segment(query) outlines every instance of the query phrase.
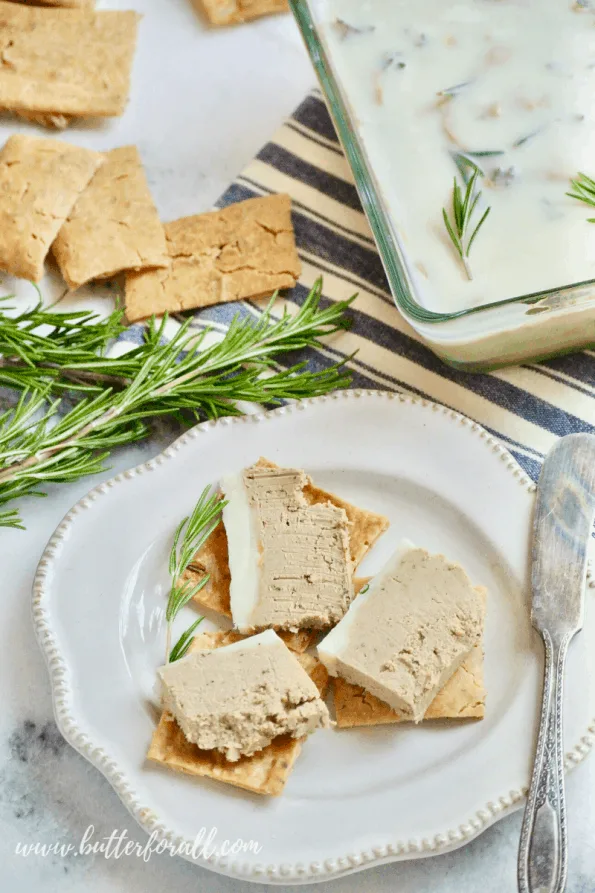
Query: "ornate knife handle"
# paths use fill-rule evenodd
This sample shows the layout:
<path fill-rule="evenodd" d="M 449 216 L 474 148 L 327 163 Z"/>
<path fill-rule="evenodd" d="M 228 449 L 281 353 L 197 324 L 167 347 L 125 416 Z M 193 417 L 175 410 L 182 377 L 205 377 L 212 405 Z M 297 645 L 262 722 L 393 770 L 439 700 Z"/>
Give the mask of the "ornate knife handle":
<path fill-rule="evenodd" d="M 562 737 L 562 703 L 564 670 L 570 635 L 557 644 L 553 642 L 548 632 L 544 630 L 543 635 L 545 646 L 545 668 L 542 709 L 535 762 L 522 826 L 518 866 L 518 886 L 520 893 L 563 893 L 566 884 L 567 864 L 567 847 L 564 778 L 564 761 Z"/>

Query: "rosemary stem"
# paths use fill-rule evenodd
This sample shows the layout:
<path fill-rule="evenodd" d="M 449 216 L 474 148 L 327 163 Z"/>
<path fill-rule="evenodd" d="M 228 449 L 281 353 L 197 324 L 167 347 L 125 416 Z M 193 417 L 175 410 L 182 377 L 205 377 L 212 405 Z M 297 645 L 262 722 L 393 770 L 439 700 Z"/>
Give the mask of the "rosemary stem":
<path fill-rule="evenodd" d="M 468 280 L 471 281 L 473 280 L 473 276 L 471 267 L 467 256 L 463 254 L 462 259 L 463 263 Z"/>
<path fill-rule="evenodd" d="M 121 415 L 124 406 L 116 406 L 110 408 L 104 413 L 92 420 L 74 435 L 37 452 L 21 462 L 14 463 L 0 473 L 0 485 L 8 481 L 14 480 L 23 471 L 51 457 L 57 453 L 62 452 L 70 447 L 76 446 L 79 441 L 98 427 L 111 421 Z"/>
<path fill-rule="evenodd" d="M 171 622 L 167 623 L 166 633 L 165 656 L 165 664 L 169 663 L 171 650 Z"/>
<path fill-rule="evenodd" d="M 69 380 L 76 384 L 104 384 L 114 387 L 124 388 L 130 383 L 130 379 L 108 373 L 102 373 L 80 368 L 68 369 L 55 363 L 43 362 L 37 362 L 34 367 L 39 370 L 58 371 L 61 378 Z M 31 367 L 15 358 L 0 356 L 0 367 L 14 370 L 18 372 Z"/>

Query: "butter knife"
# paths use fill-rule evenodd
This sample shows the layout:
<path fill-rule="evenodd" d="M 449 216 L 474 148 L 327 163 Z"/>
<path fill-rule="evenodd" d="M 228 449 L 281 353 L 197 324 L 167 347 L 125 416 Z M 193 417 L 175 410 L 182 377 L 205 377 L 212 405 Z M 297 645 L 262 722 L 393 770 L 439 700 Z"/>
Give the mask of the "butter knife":
<path fill-rule="evenodd" d="M 518 863 L 518 886 L 520 893 L 563 893 L 566 884 L 567 862 L 567 842 L 564 785 L 564 755 L 562 729 L 563 679 L 568 644 L 582 627 L 587 548 L 592 535 L 595 510 L 595 435 L 579 434 L 562 438 L 546 457 L 538 484 L 534 520 L 532 554 L 532 600 L 531 623 L 543 638 L 545 647 L 545 667 L 542 709 L 535 760 L 522 827 Z"/>

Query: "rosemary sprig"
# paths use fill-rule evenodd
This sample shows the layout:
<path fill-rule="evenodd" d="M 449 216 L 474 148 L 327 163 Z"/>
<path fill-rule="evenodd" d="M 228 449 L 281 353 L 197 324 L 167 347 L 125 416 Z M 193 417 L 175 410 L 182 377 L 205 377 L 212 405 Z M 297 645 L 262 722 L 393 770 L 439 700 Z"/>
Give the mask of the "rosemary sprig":
<path fill-rule="evenodd" d="M 195 630 L 204 619 L 204 617 L 200 617 L 194 621 L 188 629 L 183 632 L 178 640 L 171 650 L 169 656 L 169 662 L 173 662 L 185 656 L 190 646 Z"/>
<path fill-rule="evenodd" d="M 221 342 L 203 347 L 210 330 L 195 333 L 188 319 L 167 344 L 164 340 L 166 317 L 159 323 L 152 319 L 145 331 L 143 343 L 117 359 L 105 356 L 113 335 L 121 329 L 121 314 L 99 323 L 91 316 L 55 320 L 56 313 L 39 308 L 11 319 L 0 312 L 0 341 L 4 361 L 0 368 L 0 383 L 21 393 L 16 405 L 0 414 L 0 526 L 22 526 L 15 510 L 1 510 L 7 503 L 27 495 L 42 496 L 45 484 L 71 481 L 102 470 L 107 455 L 115 446 L 135 442 L 148 435 L 151 418 L 170 415 L 184 422 L 241 414 L 240 400 L 266 404 L 317 395 L 348 386 L 351 377 L 340 362 L 320 371 L 309 371 L 303 362 L 278 370 L 277 363 L 283 354 L 319 344 L 319 339 L 349 326 L 345 313 L 351 301 L 340 301 L 325 308 L 321 307 L 321 281 L 317 282 L 296 315 L 285 312 L 278 320 L 271 315 L 271 304 L 258 320 L 235 317 Z M 71 391 L 73 374 L 86 373 L 87 380 L 77 386 L 84 394 L 65 412 L 60 396 Z M 49 326 L 47 345 L 42 333 Z"/>
<path fill-rule="evenodd" d="M 168 570 L 172 581 L 165 615 L 167 624 L 166 643 L 166 662 L 171 659 L 171 626 L 176 616 L 192 597 L 205 586 L 209 579 L 208 573 L 194 586 L 188 581 L 182 579 L 182 575 L 196 553 L 204 544 L 219 522 L 222 510 L 226 504 L 217 494 L 210 494 L 210 487 L 206 486 L 191 514 L 182 520 L 175 531 L 173 543 L 169 558 Z M 180 656 L 179 651 L 185 653 L 184 644 L 186 635 L 188 644 L 192 633 L 187 630 L 172 650 Z"/>
<path fill-rule="evenodd" d="M 473 214 L 481 195 L 481 191 L 475 191 L 476 182 L 480 171 L 476 169 L 466 186 L 464 194 L 455 176 L 454 180 L 452 202 L 452 223 L 445 208 L 442 209 L 443 217 L 446 229 L 453 244 L 462 261 L 469 280 L 473 278 L 469 260 L 469 252 L 480 228 L 485 221 L 491 209 L 488 206 L 468 239 L 467 235 Z"/>
<path fill-rule="evenodd" d="M 570 180 L 573 191 L 565 193 L 568 196 L 578 200 L 591 206 L 595 206 L 595 181 L 583 172 L 579 172 L 576 178 Z M 587 218 L 587 222 L 591 222 L 595 223 L 595 218 Z"/>

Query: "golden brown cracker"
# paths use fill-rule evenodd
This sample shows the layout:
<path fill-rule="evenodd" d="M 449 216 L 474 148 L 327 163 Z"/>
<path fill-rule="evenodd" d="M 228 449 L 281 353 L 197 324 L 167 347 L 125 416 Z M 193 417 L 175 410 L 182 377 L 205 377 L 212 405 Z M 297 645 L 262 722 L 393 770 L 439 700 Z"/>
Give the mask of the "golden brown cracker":
<path fill-rule="evenodd" d="M 102 154 L 51 139 L 42 139 L 16 134 L 8 139 L 0 154 L 0 268 L 16 276 L 37 281 L 43 276 L 45 258 L 59 230 L 75 202 L 103 161 Z"/>
<path fill-rule="evenodd" d="M 136 270 L 167 266 L 169 262 L 164 231 L 151 195 L 139 153 L 135 146 L 125 146 L 106 152 L 104 163 L 76 202 L 53 245 L 53 252 L 64 279 L 71 289 L 75 289 L 87 282 L 110 277 L 124 270 Z"/>
<path fill-rule="evenodd" d="M 243 757 L 235 762 L 229 762 L 220 752 L 202 750 L 187 740 L 177 722 L 164 712 L 154 733 L 147 755 L 149 760 L 165 765 L 171 769 L 191 775 L 211 778 L 262 795 L 280 795 L 301 749 L 302 742 L 290 736 L 282 736 L 276 739 L 264 749 L 249 757 Z"/>
<path fill-rule="evenodd" d="M 287 0 L 201 0 L 201 4 L 210 23 L 217 26 L 239 24 L 259 17 L 277 13 L 287 12 L 289 8 Z"/>
<path fill-rule="evenodd" d="M 177 723 L 170 715 L 163 713 L 153 736 L 147 755 L 148 759 L 187 774 L 211 778 L 262 795 L 279 795 L 282 791 L 300 751 L 304 739 L 296 739 L 288 735 L 279 737 L 262 750 L 251 756 L 230 763 L 220 752 L 202 750 L 187 740 Z M 190 646 L 190 650 L 217 648 L 247 638 L 233 631 L 205 633 L 196 636 Z M 325 668 L 312 655 L 299 655 L 298 659 L 319 689 L 321 696 L 325 694 L 328 678 Z"/>
<path fill-rule="evenodd" d="M 35 0 L 36 2 L 28 4 L 36 6 L 75 8 L 92 8 L 94 5 L 94 0 Z M 29 0 L 11 0 L 11 2 L 16 2 L 27 3 Z"/>
<path fill-rule="evenodd" d="M 130 11 L 52 8 L 37 7 L 0 0 L 0 54 L 3 63 L 0 67 L 0 108 L 17 112 L 47 113 L 51 116 L 110 116 L 123 114 L 128 97 L 132 62 L 135 48 L 138 14 Z"/>
<path fill-rule="evenodd" d="M 479 645 L 474 648 L 458 670 L 453 675 L 431 703 L 423 720 L 440 719 L 464 719 L 469 718 L 482 719 L 485 714 L 485 693 L 483 674 L 483 647 Z M 368 726 L 406 722 L 409 718 L 394 710 L 388 705 L 361 687 L 347 682 L 339 677 L 335 677 L 333 683 L 336 720 L 338 728 L 349 728 L 357 726 Z"/>
<path fill-rule="evenodd" d="M 167 312 L 176 312 L 244 299 L 270 296 L 277 290 L 295 286 L 300 271 L 300 264 L 296 249 L 290 211 L 290 198 L 286 195 L 273 195 L 262 198 L 255 198 L 233 204 L 221 210 L 176 220 L 164 225 L 171 264 L 167 269 L 127 274 L 125 289 L 126 315 L 131 322 Z"/>

